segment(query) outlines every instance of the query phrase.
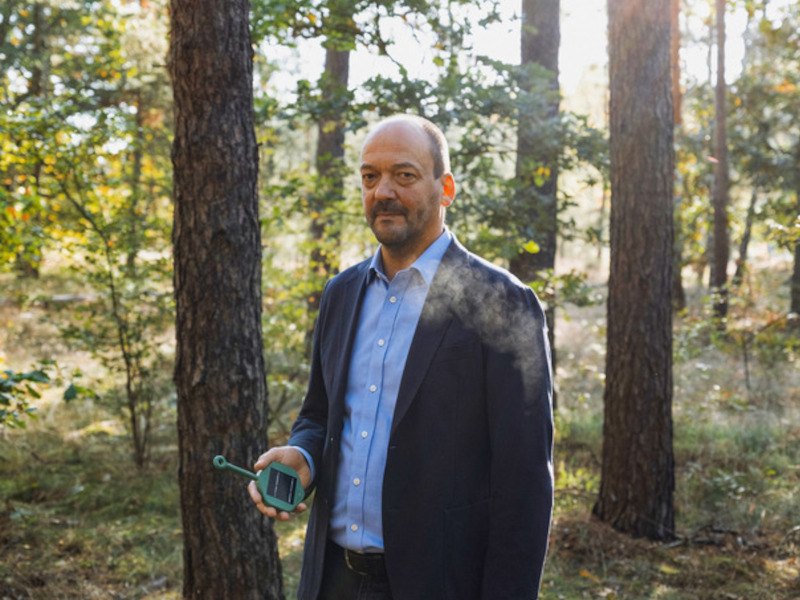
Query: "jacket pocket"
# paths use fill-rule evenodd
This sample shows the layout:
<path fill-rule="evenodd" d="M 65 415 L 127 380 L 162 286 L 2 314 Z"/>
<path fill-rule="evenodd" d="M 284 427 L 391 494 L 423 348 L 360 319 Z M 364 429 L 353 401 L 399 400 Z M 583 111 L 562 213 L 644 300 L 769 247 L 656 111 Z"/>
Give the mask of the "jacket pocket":
<path fill-rule="evenodd" d="M 489 520 L 489 499 L 472 504 L 444 510 L 444 581 L 445 597 L 450 600 L 480 600 L 485 558 L 488 542 Z"/>

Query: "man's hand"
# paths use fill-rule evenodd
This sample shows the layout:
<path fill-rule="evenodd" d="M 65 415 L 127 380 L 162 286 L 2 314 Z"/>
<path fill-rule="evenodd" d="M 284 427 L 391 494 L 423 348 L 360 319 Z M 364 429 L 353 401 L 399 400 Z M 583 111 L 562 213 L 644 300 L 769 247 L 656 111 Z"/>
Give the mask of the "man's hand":
<path fill-rule="evenodd" d="M 310 468 L 301 452 L 290 446 L 274 447 L 260 456 L 254 466 L 255 473 L 259 473 L 265 469 L 273 462 L 277 462 L 293 468 L 299 474 L 300 482 L 304 489 L 308 489 L 311 482 L 311 473 Z M 248 486 L 248 492 L 257 509 L 263 514 L 271 518 L 286 521 L 290 519 L 290 514 L 285 511 L 279 511 L 273 507 L 265 505 L 254 481 L 251 481 Z M 307 507 L 305 503 L 299 503 L 294 512 L 299 513 L 305 511 Z"/>

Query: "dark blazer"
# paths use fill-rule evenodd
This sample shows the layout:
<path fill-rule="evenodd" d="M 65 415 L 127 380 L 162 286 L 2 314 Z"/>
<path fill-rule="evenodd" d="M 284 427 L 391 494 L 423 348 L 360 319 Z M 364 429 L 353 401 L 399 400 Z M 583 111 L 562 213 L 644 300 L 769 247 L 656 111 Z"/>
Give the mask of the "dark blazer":
<path fill-rule="evenodd" d="M 432 282 L 408 356 L 396 404 L 383 483 L 383 530 L 388 577 L 395 600 L 529 600 L 537 596 L 547 545 L 553 495 L 551 454 L 552 433 L 550 356 L 543 310 L 531 290 L 505 271 L 466 251 L 456 240 L 449 247 Z M 347 373 L 360 306 L 366 285 L 369 260 L 340 273 L 328 283 L 322 297 L 315 336 L 309 389 L 288 443 L 306 448 L 316 462 L 316 495 L 309 520 L 298 599 L 317 600 L 338 463 Z"/>

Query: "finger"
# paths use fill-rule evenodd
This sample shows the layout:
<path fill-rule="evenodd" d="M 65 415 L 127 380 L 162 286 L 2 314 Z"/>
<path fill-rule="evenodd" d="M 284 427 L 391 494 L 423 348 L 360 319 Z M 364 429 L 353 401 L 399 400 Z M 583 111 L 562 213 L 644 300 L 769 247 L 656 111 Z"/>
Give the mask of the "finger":
<path fill-rule="evenodd" d="M 275 452 L 271 450 L 261 455 L 260 455 L 258 459 L 254 465 L 254 470 L 259 471 L 265 469 L 269 464 L 275 460 L 274 456 Z"/>
<path fill-rule="evenodd" d="M 248 492 L 253 502 L 257 504 L 264 502 L 260 494 L 254 481 L 251 481 L 247 487 Z"/>
<path fill-rule="evenodd" d="M 300 513 L 305 511 L 306 509 L 307 511 L 307 505 L 304 503 L 299 503 L 295 509 L 295 512 Z"/>
<path fill-rule="evenodd" d="M 285 511 L 281 511 L 278 515 L 279 520 L 283 521 L 287 521 L 291 518 L 289 513 Z"/>

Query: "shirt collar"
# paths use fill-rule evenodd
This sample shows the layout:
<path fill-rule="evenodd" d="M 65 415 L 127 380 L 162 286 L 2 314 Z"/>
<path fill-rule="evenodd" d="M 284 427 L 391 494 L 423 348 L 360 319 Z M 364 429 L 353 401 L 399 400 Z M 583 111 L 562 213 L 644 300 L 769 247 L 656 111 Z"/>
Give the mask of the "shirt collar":
<path fill-rule="evenodd" d="M 442 233 L 415 261 L 407 270 L 415 270 L 423 279 L 426 285 L 430 286 L 443 257 L 453 238 L 451 233 L 446 226 Z M 388 283 L 388 278 L 385 274 L 381 257 L 380 245 L 372 258 L 369 267 L 369 275 L 371 282 L 376 276 Z"/>

